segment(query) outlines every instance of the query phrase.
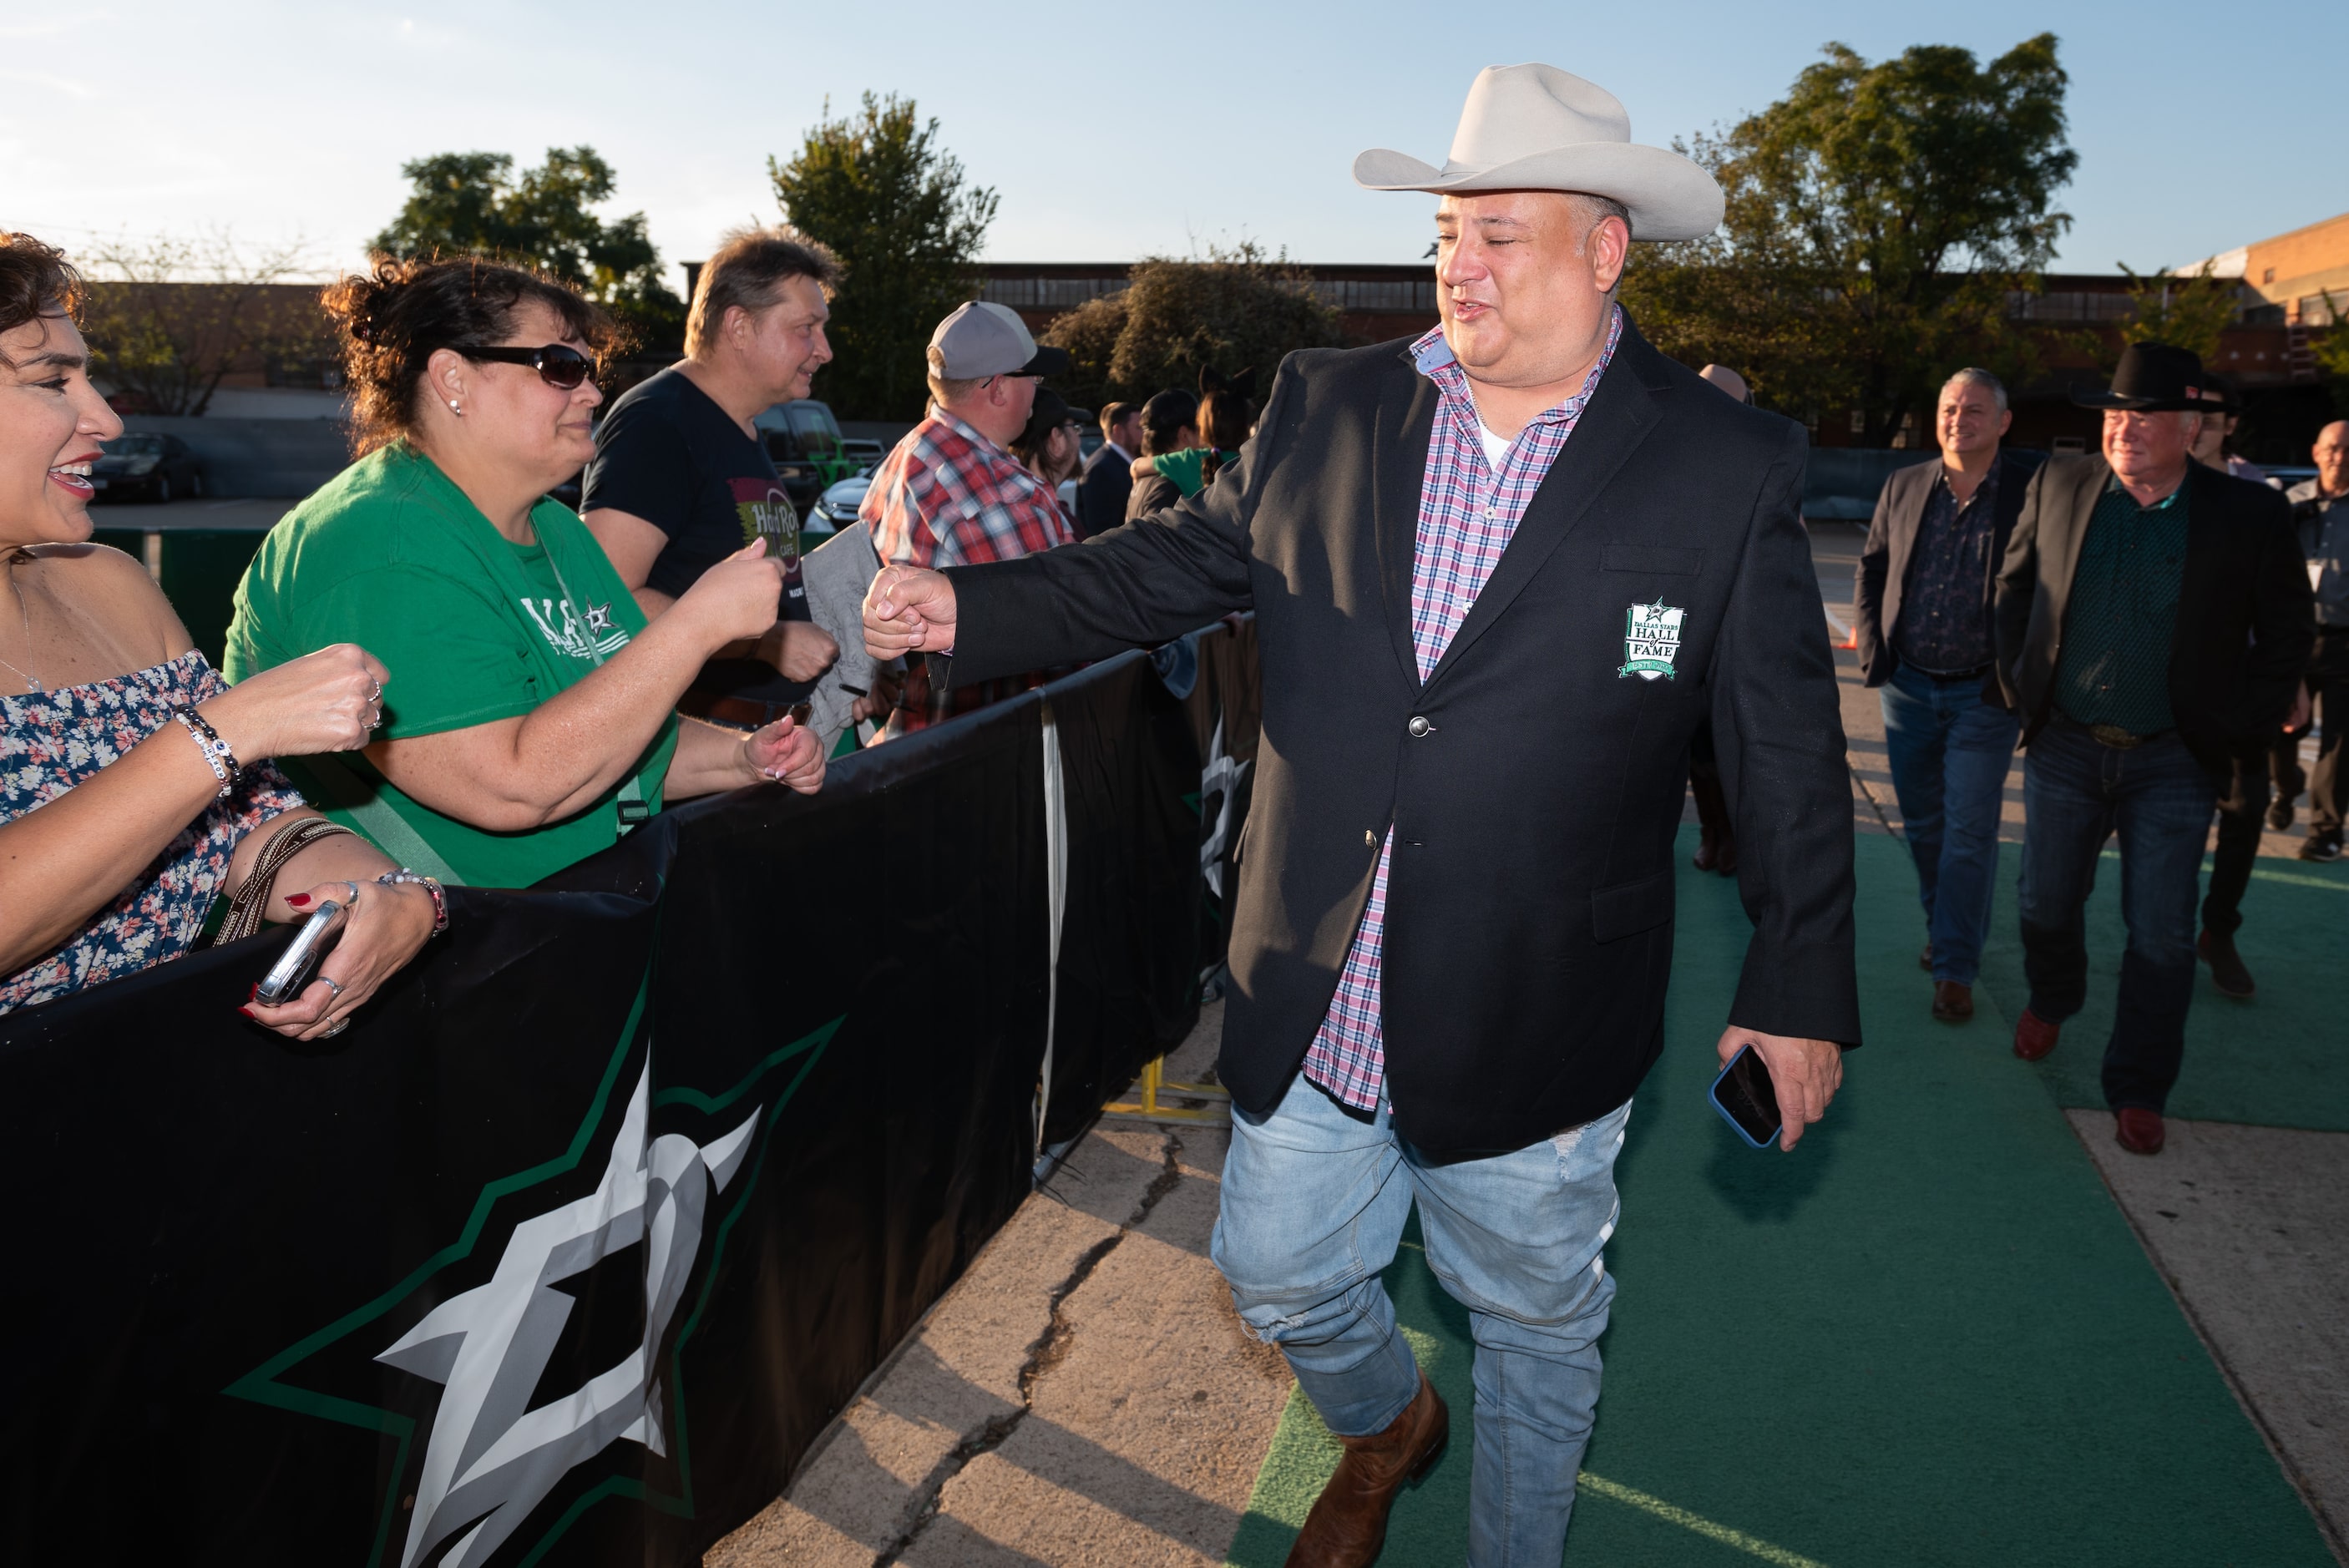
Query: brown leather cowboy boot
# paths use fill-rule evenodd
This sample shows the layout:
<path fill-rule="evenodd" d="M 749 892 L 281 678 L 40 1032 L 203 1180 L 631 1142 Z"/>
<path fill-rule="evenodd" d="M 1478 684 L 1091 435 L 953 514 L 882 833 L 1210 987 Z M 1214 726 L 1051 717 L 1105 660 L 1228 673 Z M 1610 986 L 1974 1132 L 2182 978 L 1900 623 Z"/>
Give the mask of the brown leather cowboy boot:
<path fill-rule="evenodd" d="M 1448 1409 L 1422 1371 L 1418 1394 L 1384 1430 L 1370 1436 L 1340 1438 L 1345 1451 L 1334 1473 L 1318 1499 L 1286 1561 L 1287 1568 L 1365 1568 L 1376 1560 L 1383 1545 L 1391 1507 L 1404 1484 L 1421 1479 L 1440 1457 L 1448 1436 Z"/>

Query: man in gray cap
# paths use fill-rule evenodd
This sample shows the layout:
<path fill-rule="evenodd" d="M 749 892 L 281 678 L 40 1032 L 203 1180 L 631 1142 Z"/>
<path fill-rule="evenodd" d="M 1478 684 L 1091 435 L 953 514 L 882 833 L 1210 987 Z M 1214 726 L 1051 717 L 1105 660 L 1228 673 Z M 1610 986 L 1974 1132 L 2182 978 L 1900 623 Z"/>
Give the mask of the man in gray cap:
<path fill-rule="evenodd" d="M 1848 791 L 1835 673 L 1799 507 L 1806 441 L 1801 426 L 1727 398 L 1645 343 L 1615 297 L 1632 240 L 1696 239 L 1718 225 L 1724 198 L 1705 170 L 1665 150 L 1639 147 L 1613 95 L 1560 69 L 1522 64 L 1479 76 L 1444 167 L 1383 151 L 1356 160 L 1362 185 L 1433 192 L 1440 328 L 1413 342 L 1289 355 L 1239 459 L 1198 494 L 1068 550 L 942 573 L 886 566 L 865 598 L 864 637 L 875 657 L 952 650 L 957 684 L 1169 639 L 1235 609 L 1257 613 L 1264 736 L 1232 930 L 1221 1076 L 1235 1106 L 1213 1253 L 1249 1330 L 1279 1346 L 1343 1451 L 1288 1559 L 1297 1568 L 1371 1563 L 1399 1490 L 1438 1460 L 1450 1415 L 1417 1365 L 1380 1280 L 1416 1207 L 1428 1265 L 1467 1310 L 1475 1346 L 1470 1564 L 1557 1563 L 1600 1387 L 1599 1350 L 1616 1288 L 1603 1256 L 1617 1222 L 1613 1171 L 1633 1093 L 1663 1047 L 1679 826 L 1692 737 L 1711 726 L 1736 829 L 1741 891 L 1755 928 L 1718 1056 L 1774 1088 L 1784 1147 L 1825 1114 L 1858 1029 Z"/>
<path fill-rule="evenodd" d="M 1067 371 L 1071 362 L 1065 349 L 1038 346 L 1016 312 L 999 304 L 972 301 L 958 307 L 936 327 L 927 351 L 931 406 L 927 417 L 901 440 L 875 471 L 859 512 L 882 562 L 941 568 L 1010 559 L 1075 542 L 1075 532 L 1052 491 L 1029 472 L 1010 449 L 1029 423 L 1040 378 Z"/>

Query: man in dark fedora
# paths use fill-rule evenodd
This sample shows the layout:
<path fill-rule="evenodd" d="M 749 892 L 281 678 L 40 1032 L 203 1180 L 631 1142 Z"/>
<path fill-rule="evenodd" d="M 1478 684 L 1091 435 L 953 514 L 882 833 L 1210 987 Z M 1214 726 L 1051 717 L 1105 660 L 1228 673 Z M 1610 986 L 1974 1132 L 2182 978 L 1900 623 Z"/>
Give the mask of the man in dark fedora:
<path fill-rule="evenodd" d="M 2016 1024 L 2014 1054 L 2036 1061 L 2056 1047 L 2061 1025 L 2084 1006 L 2087 975 L 2084 911 L 2105 841 L 2118 832 L 2127 943 L 2102 1081 L 2122 1148 L 2150 1156 L 2164 1145 L 2163 1108 L 2178 1073 L 2196 969 L 2195 921 L 2200 866 L 2217 800 L 2236 750 L 2284 718 L 2313 642 L 2311 597 L 2287 503 L 2274 490 L 2191 462 L 2189 452 L 2209 401 L 2199 357 L 2182 348 L 2147 342 L 2126 349 L 2108 392 L 2074 394 L 2075 403 L 2104 410 L 2103 456 L 2053 459 L 2032 480 L 2002 566 L 1996 614 L 2000 674 L 2024 723 L 2026 827 L 2019 901 L 2030 1000 Z"/>
<path fill-rule="evenodd" d="M 1482 72 L 1442 168 L 1394 152 L 1364 153 L 1354 173 L 1369 188 L 1434 192 L 1441 326 L 1414 342 L 1289 355 L 1237 462 L 1200 493 L 1069 550 L 943 573 L 886 569 L 865 600 L 866 641 L 878 656 L 952 648 L 956 680 L 1107 655 L 1253 607 L 1260 645 L 1263 739 L 1234 924 L 1221 1075 L 1237 1106 L 1213 1253 L 1251 1331 L 1279 1347 L 1344 1451 L 1288 1558 L 1301 1568 L 1372 1562 L 1397 1491 L 1443 1451 L 1449 1414 L 1417 1367 L 1381 1281 L 1415 1204 L 1432 1271 L 1467 1308 L 1476 1348 L 1470 1563 L 1557 1563 L 1599 1389 L 1599 1345 L 1615 1290 L 1603 1259 L 1617 1217 L 1612 1171 L 1633 1092 L 1661 1048 L 1679 827 L 1692 737 L 1711 723 L 1737 830 L 1740 890 L 1756 927 L 1718 1054 L 1752 1048 L 1777 1090 L 1785 1147 L 1824 1112 L 1857 1029 L 1848 791 L 1836 683 L 1798 505 L 1807 443 L 1800 426 L 1725 397 L 1642 340 L 1614 297 L 1631 242 L 1708 234 L 1723 211 L 1713 177 L 1678 154 L 1632 144 L 1623 106 L 1596 85 L 1544 65 Z"/>
<path fill-rule="evenodd" d="M 1857 650 L 1866 686 L 1879 689 L 1889 763 L 1918 878 L 1929 936 L 1924 961 L 1932 976 L 1931 1016 L 1950 1024 L 1970 1021 L 1996 877 L 2003 794 L 2018 730 L 1997 676 L 1992 614 L 1997 573 L 2034 466 L 2001 449 L 2012 418 L 2003 385 L 1987 370 L 1970 367 L 1953 373 L 1939 392 L 1934 428 L 1942 459 L 1899 469 L 1886 480 L 1857 566 L 1854 600 Z"/>

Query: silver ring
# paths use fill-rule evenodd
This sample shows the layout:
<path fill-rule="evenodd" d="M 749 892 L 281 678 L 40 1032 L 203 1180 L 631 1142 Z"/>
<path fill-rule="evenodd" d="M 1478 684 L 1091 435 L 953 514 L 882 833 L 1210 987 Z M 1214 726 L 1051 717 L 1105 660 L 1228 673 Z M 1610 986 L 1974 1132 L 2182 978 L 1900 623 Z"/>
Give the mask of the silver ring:
<path fill-rule="evenodd" d="M 339 1019 L 330 1027 L 321 1032 L 317 1038 L 328 1038 L 339 1035 L 349 1026 L 349 1015 Z"/>
<path fill-rule="evenodd" d="M 338 1000 L 346 989 L 344 985 L 320 974 L 317 977 L 319 983 L 327 985 L 335 998 Z"/>
<path fill-rule="evenodd" d="M 382 688 L 379 682 L 373 682 L 369 703 L 379 706 Z"/>

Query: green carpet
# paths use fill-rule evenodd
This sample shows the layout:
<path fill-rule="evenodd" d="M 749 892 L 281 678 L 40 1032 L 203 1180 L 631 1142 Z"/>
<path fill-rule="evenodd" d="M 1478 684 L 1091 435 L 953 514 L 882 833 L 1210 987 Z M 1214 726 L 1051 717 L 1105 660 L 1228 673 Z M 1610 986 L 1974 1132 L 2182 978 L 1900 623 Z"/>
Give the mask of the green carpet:
<path fill-rule="evenodd" d="M 2349 935 L 2349 863 L 2261 860 L 2244 900 L 2238 949 L 2259 985 L 2257 997 L 2240 1002 L 2220 994 L 2201 967 L 2189 1016 L 2184 1066 L 2167 1110 L 2178 1118 L 2328 1130 L 2349 1130 L 2349 1029 L 2340 1017 L 2345 935 Z M 2061 1106 L 2102 1108 L 2101 1059 L 2112 1025 L 2126 933 L 2120 914 L 2121 864 L 2108 847 L 2087 909 L 2090 980 L 2085 1010 L 2064 1024 L 2062 1045 L 2037 1068 Z M 1981 984 L 2011 1020 L 2029 1001 L 2018 934 L 2016 892 L 2021 847 L 2005 844 Z M 1908 930 L 1921 943 L 1922 911 L 1916 911 Z"/>
<path fill-rule="evenodd" d="M 1952 1029 L 1927 1017 L 1909 867 L 1896 841 L 1861 838 L 1860 960 L 1868 1037 L 1832 1113 L 1792 1155 L 1753 1151 L 1736 1140 L 1702 1099 L 1747 927 L 1732 885 L 1684 868 L 1667 1054 L 1637 1099 L 1619 1172 L 1624 1219 L 1608 1256 L 1621 1286 L 1606 1350 L 1607 1385 L 1567 1554 L 1568 1564 L 2062 1564 L 2330 1565 L 2314 1525 L 2192 1335 L 2036 1075 L 2006 1054 L 2011 1026 L 1992 1000 L 1971 1026 Z M 1466 1317 L 1407 1247 L 1388 1277 L 1402 1321 L 1454 1412 L 1455 1443 L 1437 1470 L 1398 1504 L 1384 1563 L 1413 1568 L 1464 1559 L 1469 1481 L 1470 1355 Z M 1337 1451 L 1308 1405 L 1292 1397 L 1233 1546 L 1232 1564 L 1276 1568 Z"/>

